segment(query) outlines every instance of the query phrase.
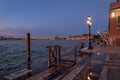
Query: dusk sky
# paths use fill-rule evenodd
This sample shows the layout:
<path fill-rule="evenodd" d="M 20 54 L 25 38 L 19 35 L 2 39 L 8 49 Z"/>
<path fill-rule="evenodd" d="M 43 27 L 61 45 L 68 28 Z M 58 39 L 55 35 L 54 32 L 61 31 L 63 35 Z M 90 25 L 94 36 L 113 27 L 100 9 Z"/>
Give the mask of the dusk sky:
<path fill-rule="evenodd" d="M 98 30 L 99 31 L 102 32 L 108 29 L 108 15 L 109 7 L 111 2 L 115 2 L 117 0 L 0 0 L 0 35 L 20 36 L 25 36 L 27 32 L 30 32 L 32 36 L 44 36 L 48 37 L 51 36 L 64 36 L 62 37 L 74 35 L 88 34 L 88 27 L 86 23 L 87 17 L 91 15 L 92 19 L 93 24 L 91 28 L 91 30 L 92 34 L 96 34 Z"/>

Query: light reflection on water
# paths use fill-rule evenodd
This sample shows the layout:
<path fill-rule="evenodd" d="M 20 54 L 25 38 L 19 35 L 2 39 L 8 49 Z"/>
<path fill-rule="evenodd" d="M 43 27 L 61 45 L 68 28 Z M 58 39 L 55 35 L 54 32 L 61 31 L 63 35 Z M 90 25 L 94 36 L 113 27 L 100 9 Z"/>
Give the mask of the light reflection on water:
<path fill-rule="evenodd" d="M 94 64 L 90 62 L 83 68 L 83 70 L 72 80 L 99 80 L 100 75 L 103 68 L 103 65 L 99 64 L 95 64 L 94 62 Z M 86 60 L 93 61 L 105 61 L 107 55 L 103 53 L 96 54 L 98 53 L 93 53 L 91 59 L 90 60 L 88 59 Z"/>

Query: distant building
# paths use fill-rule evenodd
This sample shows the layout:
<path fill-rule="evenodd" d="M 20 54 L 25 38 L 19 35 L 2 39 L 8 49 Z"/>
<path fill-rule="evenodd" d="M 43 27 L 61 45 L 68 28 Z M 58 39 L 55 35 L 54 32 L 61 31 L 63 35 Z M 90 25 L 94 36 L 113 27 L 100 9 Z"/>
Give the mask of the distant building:
<path fill-rule="evenodd" d="M 68 40 L 89 40 L 89 34 L 84 34 L 82 35 L 69 36 L 68 38 L 65 39 Z M 91 34 L 91 39 L 93 39 L 93 34 Z"/>
<path fill-rule="evenodd" d="M 120 0 L 117 0 L 117 1 L 110 4 L 109 15 L 109 41 L 110 45 L 115 46 L 120 46 Z"/>
<path fill-rule="evenodd" d="M 81 40 L 81 36 L 68 36 L 70 37 L 66 38 L 66 40 Z"/>
<path fill-rule="evenodd" d="M 85 40 L 89 40 L 89 34 L 83 34 L 83 35 L 82 39 Z"/>

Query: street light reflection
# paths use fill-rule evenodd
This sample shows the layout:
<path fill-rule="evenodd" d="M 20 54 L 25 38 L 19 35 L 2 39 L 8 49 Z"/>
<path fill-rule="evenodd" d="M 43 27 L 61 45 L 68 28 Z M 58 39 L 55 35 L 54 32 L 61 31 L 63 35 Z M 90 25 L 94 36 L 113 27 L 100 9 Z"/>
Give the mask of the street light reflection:
<path fill-rule="evenodd" d="M 98 52 L 97 55 L 100 55 L 102 53 Z"/>
<path fill-rule="evenodd" d="M 87 80 L 91 80 L 90 75 L 89 77 L 88 75 Z"/>

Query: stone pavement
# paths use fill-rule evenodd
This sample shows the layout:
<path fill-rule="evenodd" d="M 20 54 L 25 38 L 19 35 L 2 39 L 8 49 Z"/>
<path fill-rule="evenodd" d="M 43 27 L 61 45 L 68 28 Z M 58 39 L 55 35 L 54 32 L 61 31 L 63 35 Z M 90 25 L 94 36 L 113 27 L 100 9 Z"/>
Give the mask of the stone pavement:
<path fill-rule="evenodd" d="M 107 74 L 106 79 L 107 80 L 120 80 L 120 47 L 104 47 L 101 49 L 106 49 L 107 50 L 106 55 L 107 53 L 110 57 L 110 60 L 113 61 L 115 61 L 117 66 L 108 66 Z M 118 65 L 119 65 L 119 66 L 118 67 Z"/>
<path fill-rule="evenodd" d="M 109 57 L 108 64 L 110 65 L 104 66 L 106 68 L 104 68 L 102 76 L 101 75 L 99 80 L 120 80 L 120 47 L 116 47 L 106 46 L 100 46 L 91 50 L 86 50 L 86 52 L 97 52 L 98 53 L 99 52 L 107 54 Z M 84 49 L 83 51 L 85 51 Z"/>

